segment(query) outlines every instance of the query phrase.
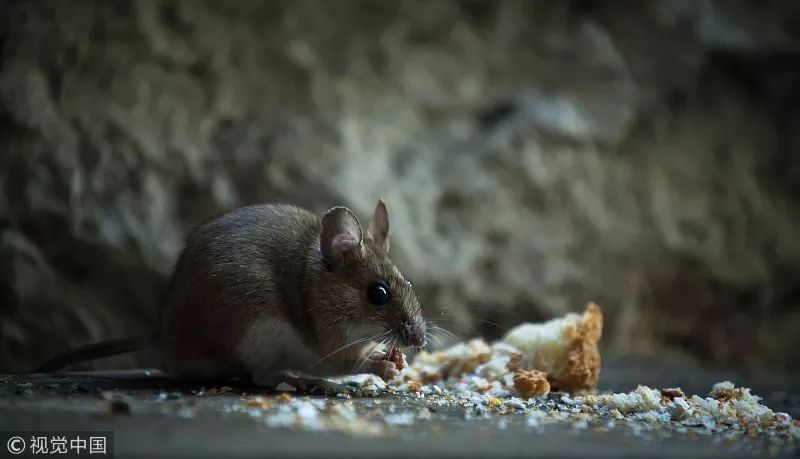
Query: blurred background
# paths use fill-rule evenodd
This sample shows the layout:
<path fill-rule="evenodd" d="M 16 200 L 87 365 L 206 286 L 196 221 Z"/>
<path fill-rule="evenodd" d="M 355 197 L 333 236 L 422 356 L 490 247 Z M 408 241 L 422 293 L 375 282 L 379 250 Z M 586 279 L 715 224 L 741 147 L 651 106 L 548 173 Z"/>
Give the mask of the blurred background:
<path fill-rule="evenodd" d="M 393 230 L 393 259 L 415 286 L 427 312 L 460 336 L 480 334 L 494 339 L 519 321 L 544 320 L 598 302 L 606 315 L 602 350 L 606 358 L 688 362 L 747 369 L 800 370 L 800 35 L 800 1 L 336 1 L 68 1 L 0 3 L 0 372 L 24 372 L 65 347 L 152 330 L 169 272 L 189 231 L 205 219 L 243 204 L 287 201 L 319 213 L 334 205 L 348 205 L 366 222 L 379 196 L 387 201 Z M 95 362 L 84 369 L 153 364 L 145 354 Z"/>

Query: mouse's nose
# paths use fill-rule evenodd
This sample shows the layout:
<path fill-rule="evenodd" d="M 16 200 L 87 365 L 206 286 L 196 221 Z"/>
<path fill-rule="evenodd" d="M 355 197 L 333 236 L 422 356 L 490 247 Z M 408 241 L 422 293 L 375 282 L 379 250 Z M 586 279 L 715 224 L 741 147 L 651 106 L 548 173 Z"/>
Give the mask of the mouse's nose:
<path fill-rule="evenodd" d="M 426 342 L 424 332 L 419 331 L 414 329 L 411 323 L 406 323 L 400 330 L 399 334 L 404 346 L 419 347 L 425 346 Z"/>
<path fill-rule="evenodd" d="M 417 334 L 411 334 L 409 339 L 409 343 L 408 345 L 415 347 L 423 347 L 425 344 L 425 338 L 421 334 L 415 333 Z"/>

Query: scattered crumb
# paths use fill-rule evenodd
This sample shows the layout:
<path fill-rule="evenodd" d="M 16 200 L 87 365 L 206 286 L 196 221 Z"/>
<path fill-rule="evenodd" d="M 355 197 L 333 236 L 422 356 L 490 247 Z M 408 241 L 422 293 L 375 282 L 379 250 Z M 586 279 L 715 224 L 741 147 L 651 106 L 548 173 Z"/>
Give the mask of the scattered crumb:
<path fill-rule="evenodd" d="M 536 370 L 524 370 L 520 369 L 515 372 L 513 379 L 515 388 L 518 394 L 523 398 L 538 397 L 545 395 L 550 392 L 550 385 L 547 379 L 546 373 Z"/>
<path fill-rule="evenodd" d="M 736 388 L 732 382 L 728 381 L 724 381 L 714 385 L 708 396 L 721 401 L 741 400 L 752 401 L 757 401 L 761 398 L 754 398 L 750 393 L 750 389 L 741 387 Z"/>
<path fill-rule="evenodd" d="M 657 409 L 661 402 L 661 392 L 646 386 L 640 385 L 634 391 L 627 393 L 612 394 L 593 396 L 587 396 L 586 400 L 603 407 L 616 410 L 624 414 L 628 413 L 649 411 Z"/>
<path fill-rule="evenodd" d="M 680 397 L 682 398 L 686 396 L 680 388 L 663 388 L 661 390 L 662 402 L 668 402 L 673 401 L 675 398 Z"/>
<path fill-rule="evenodd" d="M 241 405 L 246 408 L 251 409 L 266 410 L 270 409 L 275 405 L 275 401 L 278 397 L 272 398 L 268 398 L 260 396 L 256 396 L 251 398 L 245 397 L 241 398 Z"/>

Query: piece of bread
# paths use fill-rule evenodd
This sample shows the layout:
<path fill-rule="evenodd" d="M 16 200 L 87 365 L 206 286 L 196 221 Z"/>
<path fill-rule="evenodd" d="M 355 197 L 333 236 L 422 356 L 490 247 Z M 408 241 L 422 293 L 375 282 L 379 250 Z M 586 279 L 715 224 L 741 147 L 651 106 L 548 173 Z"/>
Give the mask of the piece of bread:
<path fill-rule="evenodd" d="M 528 323 L 519 325 L 508 332 L 502 340 L 523 352 L 519 368 L 544 371 L 553 389 L 572 392 L 594 388 L 598 381 L 601 364 L 601 360 L 597 344 L 602 334 L 602 312 L 596 304 L 590 302 L 582 315 L 572 313 L 540 324 Z"/>
<path fill-rule="evenodd" d="M 394 363 L 397 370 L 401 371 L 405 368 L 403 354 L 401 350 L 396 347 L 392 347 L 386 355 L 385 354 L 384 360 L 388 360 Z"/>
<path fill-rule="evenodd" d="M 547 379 L 546 373 L 536 370 L 527 370 L 517 369 L 513 377 L 514 387 L 519 396 L 526 399 L 532 397 L 540 397 L 550 392 L 550 385 Z"/>

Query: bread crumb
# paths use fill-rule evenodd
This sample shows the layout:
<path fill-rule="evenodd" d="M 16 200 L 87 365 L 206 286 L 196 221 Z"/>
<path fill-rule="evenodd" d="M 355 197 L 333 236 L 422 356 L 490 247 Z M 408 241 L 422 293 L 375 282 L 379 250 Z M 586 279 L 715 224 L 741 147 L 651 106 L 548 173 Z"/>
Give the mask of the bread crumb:
<path fill-rule="evenodd" d="M 729 381 L 724 381 L 714 385 L 708 395 L 716 400 L 723 401 L 741 400 L 750 401 L 755 397 L 750 394 L 750 388 L 735 387 L 733 383 Z M 756 397 L 755 402 L 761 399 Z"/>
<path fill-rule="evenodd" d="M 424 351 L 417 355 L 413 365 L 421 370 L 421 379 L 425 382 L 433 382 L 437 380 L 473 372 L 478 366 L 489 361 L 493 349 L 484 341 L 480 339 L 474 339 L 466 343 L 460 343 L 442 351 L 430 353 Z"/>
<path fill-rule="evenodd" d="M 383 360 L 388 360 L 394 363 L 397 370 L 402 371 L 405 367 L 404 363 L 403 354 L 401 350 L 396 347 L 392 347 L 388 353 L 387 353 Z"/>
<path fill-rule="evenodd" d="M 586 402 L 606 407 L 610 410 L 616 410 L 623 414 L 627 414 L 637 412 L 644 412 L 658 410 L 662 400 L 661 392 L 647 386 L 639 385 L 635 390 L 629 393 L 606 394 L 594 396 L 589 396 L 585 397 Z"/>
<path fill-rule="evenodd" d="M 546 373 L 536 370 L 524 370 L 520 369 L 515 372 L 513 379 L 514 386 L 518 394 L 523 398 L 538 397 L 545 395 L 550 392 L 550 385 L 547 379 Z"/>
<path fill-rule="evenodd" d="M 662 398 L 662 403 L 670 402 L 677 398 L 685 398 L 684 392 L 679 388 L 662 388 L 660 391 Z"/>
<path fill-rule="evenodd" d="M 274 403 L 273 399 L 268 399 L 264 397 L 260 396 L 256 396 L 251 398 L 243 397 L 242 400 L 242 405 L 247 408 L 252 408 L 256 409 L 265 410 L 272 408 Z"/>

